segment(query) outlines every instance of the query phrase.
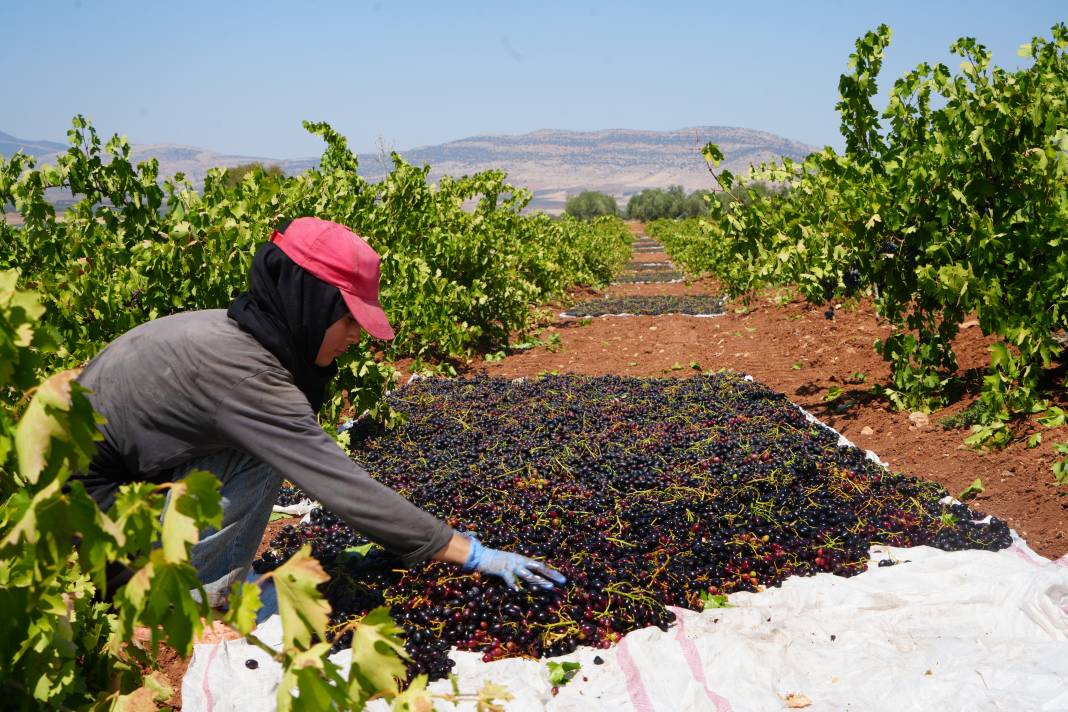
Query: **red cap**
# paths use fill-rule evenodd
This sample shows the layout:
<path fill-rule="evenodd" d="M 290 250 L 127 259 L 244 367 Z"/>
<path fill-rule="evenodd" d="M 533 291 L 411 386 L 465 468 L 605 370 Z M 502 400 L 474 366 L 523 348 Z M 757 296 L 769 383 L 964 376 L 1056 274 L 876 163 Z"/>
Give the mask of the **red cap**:
<path fill-rule="evenodd" d="M 379 302 L 380 258 L 367 242 L 343 225 L 313 217 L 304 217 L 292 221 L 283 233 L 274 232 L 271 240 L 297 264 L 321 280 L 339 289 L 350 312 L 362 328 L 375 338 L 391 341 L 395 335 Z"/>

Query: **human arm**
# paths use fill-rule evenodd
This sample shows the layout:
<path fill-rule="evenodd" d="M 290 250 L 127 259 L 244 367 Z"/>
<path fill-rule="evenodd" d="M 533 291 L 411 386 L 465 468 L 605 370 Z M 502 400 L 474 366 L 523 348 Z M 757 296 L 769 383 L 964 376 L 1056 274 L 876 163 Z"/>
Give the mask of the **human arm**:
<path fill-rule="evenodd" d="M 470 540 L 466 537 L 454 532 L 447 544 L 433 554 L 431 558 L 436 561 L 445 562 L 462 566 L 467 560 L 470 554 L 471 544 Z"/>
<path fill-rule="evenodd" d="M 236 446 L 256 456 L 278 473 L 290 479 L 353 527 L 401 558 L 403 565 L 409 566 L 428 559 L 446 562 L 502 578 L 510 587 L 515 588 L 517 579 L 545 588 L 566 580 L 558 572 L 531 558 L 482 546 L 475 537 L 461 535 L 439 519 L 417 507 L 396 492 L 375 480 L 324 433 L 303 396 L 284 376 L 272 371 L 264 371 L 240 383 L 220 404 L 216 422 L 219 432 L 231 438 Z"/>
<path fill-rule="evenodd" d="M 291 480 L 354 528 L 399 557 L 406 567 L 428 559 L 451 542 L 455 532 L 446 523 L 417 507 L 396 492 L 375 480 L 355 462 L 322 430 L 303 395 L 283 373 L 266 369 L 242 381 L 221 399 L 216 416 L 216 431 L 232 445 L 255 456 L 279 474 Z"/>

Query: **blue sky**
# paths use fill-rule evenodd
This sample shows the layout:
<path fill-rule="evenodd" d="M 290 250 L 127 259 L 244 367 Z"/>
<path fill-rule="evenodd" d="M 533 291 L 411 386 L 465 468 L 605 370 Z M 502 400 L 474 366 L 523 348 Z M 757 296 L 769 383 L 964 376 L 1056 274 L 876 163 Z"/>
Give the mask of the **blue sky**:
<path fill-rule="evenodd" d="M 853 2 L 626 2 L 532 2 L 242 1 L 6 0 L 0 8 L 0 67 L 3 73 L 0 130 L 25 138 L 63 141 L 72 115 L 84 113 L 103 134 L 123 133 L 136 143 L 185 143 L 222 152 L 283 158 L 318 155 L 322 144 L 302 130 L 301 119 L 328 120 L 357 150 L 403 149 L 487 133 L 520 133 L 542 128 L 589 130 L 606 128 L 671 129 L 697 125 L 726 125 L 765 130 L 811 144 L 841 146 L 836 112 L 837 84 L 857 37 L 885 21 L 895 32 L 879 86 L 884 87 L 922 60 L 959 65 L 947 48 L 958 36 L 973 36 L 993 51 L 996 65 L 1019 67 L 1018 46 L 1068 18 L 1068 2 L 911 1 Z"/>

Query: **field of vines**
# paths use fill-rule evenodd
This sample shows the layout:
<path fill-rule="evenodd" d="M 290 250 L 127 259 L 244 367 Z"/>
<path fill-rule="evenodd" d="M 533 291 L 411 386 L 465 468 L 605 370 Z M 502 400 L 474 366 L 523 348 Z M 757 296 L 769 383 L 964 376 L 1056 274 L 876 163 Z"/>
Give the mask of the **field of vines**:
<path fill-rule="evenodd" d="M 872 545 L 999 550 L 1011 544 L 1007 525 L 953 501 L 939 485 L 883 469 L 767 387 L 727 371 L 664 379 L 547 375 L 529 380 L 432 378 L 399 388 L 395 361 L 411 358 L 411 369 L 449 377 L 479 356 L 502 357 L 537 330 L 544 306 L 579 286 L 673 281 L 710 273 L 735 297 L 772 284 L 795 286 L 814 303 L 870 299 L 893 332 L 874 346 L 892 368 L 878 392 L 901 409 L 930 410 L 951 401 L 965 385 L 951 347 L 963 321 L 973 318 L 995 338 L 969 445 L 995 447 L 1016 438 L 1016 423 L 1029 414 L 1048 426 L 1065 425 L 1063 340 L 1068 324 L 1068 55 L 1068 27 L 1021 48 L 1030 62 L 1016 72 L 993 68 L 987 50 L 970 38 L 955 43 L 962 69 L 924 64 L 895 82 L 883 112 L 873 106 L 888 28 L 861 37 L 840 85 L 844 153 L 826 149 L 798 162 L 760 166 L 743 179 L 715 169 L 724 155 L 710 143 L 703 153 L 726 200 L 710 200 L 710 218 L 656 222 L 648 228 L 673 260 L 620 275 L 632 252 L 632 234 L 619 219 L 574 220 L 524 212 L 531 193 L 508 184 L 500 170 L 429 182 L 429 171 L 393 155 L 393 170 L 379 183 L 365 181 L 345 138 L 324 123 L 304 124 L 327 144 L 318 167 L 293 176 L 254 170 L 233 186 L 217 168 L 195 189 L 182 175 L 162 178 L 155 160 L 133 165 L 125 138 L 102 141 L 87 119 L 74 117 L 69 150 L 48 166 L 21 154 L 0 161 L 0 203 L 18 212 L 19 225 L 0 222 L 0 612 L 0 684 L 7 709 L 140 710 L 164 703 L 172 693 L 156 669 L 162 643 L 186 657 L 207 625 L 220 620 L 282 665 L 276 709 L 362 709 L 374 698 L 406 711 L 463 701 L 496 712 L 509 693 L 491 682 L 476 691 L 455 678 L 451 693 L 429 693 L 427 683 L 450 674 L 449 650 L 478 651 L 484 661 L 566 655 L 581 646 L 609 648 L 634 629 L 674 624 L 673 607 L 719 607 L 735 592 L 758 592 L 796 576 L 864 572 Z M 284 634 L 276 650 L 255 637 L 260 585 L 236 583 L 225 613 L 203 604 L 189 552 L 204 529 L 222 522 L 218 480 L 202 470 L 169 485 L 125 484 L 109 511 L 101 511 L 73 477 L 94 454 L 98 419 L 75 375 L 108 342 L 145 321 L 181 311 L 224 307 L 244 288 L 252 254 L 280 221 L 308 215 L 334 220 L 365 236 L 382 257 L 382 300 L 398 338 L 387 345 L 364 340 L 346 355 L 320 421 L 332 434 L 343 415 L 366 413 L 341 441 L 376 478 L 485 545 L 543 558 L 569 581 L 554 591 L 512 590 L 499 580 L 433 562 L 406 569 L 327 510 L 278 531 L 254 565 L 260 583 L 274 582 Z M 653 313 L 720 313 L 725 302 L 675 297 Z M 580 315 L 649 311 L 647 302 L 596 303 Z M 106 591 L 107 570 L 117 564 L 135 571 L 128 585 Z M 58 189 L 77 201 L 60 216 L 45 197 Z M 326 656 L 341 647 L 352 650 L 352 665 L 340 666 Z M 1057 481 L 1068 484 L 1068 465 L 1052 464 Z"/>
<path fill-rule="evenodd" d="M 893 332 L 874 346 L 891 367 L 891 379 L 878 390 L 900 409 L 931 411 L 960 396 L 967 376 L 959 371 L 952 344 L 964 321 L 976 318 L 983 334 L 995 336 L 967 444 L 980 447 L 1003 446 L 1018 437 L 1016 423 L 1035 413 L 1043 426 L 1064 426 L 1068 417 L 1060 396 L 1066 383 L 1063 356 L 1068 314 L 1068 27 L 1057 25 L 1049 40 L 1038 38 L 1019 49 L 1029 65 L 1014 72 L 990 65 L 990 53 L 973 39 L 960 39 L 952 48 L 963 60 L 957 74 L 942 64 L 924 64 L 893 82 L 884 112 L 873 106 L 884 51 L 891 37 L 885 25 L 858 40 L 849 74 L 841 76 L 839 111 L 847 150 L 815 152 L 802 161 L 761 166 L 742 179 L 720 170 L 715 177 L 719 188 L 738 200 L 710 202 L 711 218 L 653 222 L 648 233 L 662 242 L 674 261 L 692 275 L 713 274 L 731 295 L 743 295 L 768 285 L 795 285 L 809 301 L 828 304 L 827 318 L 833 318 L 833 303 L 867 296 Z M 1062 458 L 1052 465 L 1057 482 L 1068 485 L 1068 466 Z M 711 143 L 703 151 L 712 169 L 723 156 Z M 1054 445 L 1057 453 L 1068 454 L 1068 443 Z M 1027 443 L 1033 447 L 1042 441 L 1039 433 Z"/>
<path fill-rule="evenodd" d="M 14 205 L 23 221 L 19 228 L 0 222 L 0 269 L 19 269 L 21 287 L 41 293 L 47 311 L 44 320 L 62 345 L 47 363 L 51 369 L 82 364 L 114 338 L 142 322 L 179 311 L 225 307 L 245 286 L 252 255 L 280 220 L 312 215 L 344 224 L 366 238 L 382 257 L 382 303 L 397 328 L 397 338 L 387 346 L 377 345 L 386 361 L 374 360 L 370 343 L 343 359 L 336 392 L 347 391 L 357 411 L 378 408 L 382 391 L 392 385 L 389 360 L 408 356 L 446 370 L 451 362 L 506 345 L 510 336 L 534 326 L 532 306 L 560 296 L 573 284 L 602 285 L 621 268 L 629 255 L 629 234 L 620 220 L 606 219 L 590 222 L 522 213 L 531 193 L 506 184 L 504 172 L 492 171 L 429 183 L 429 167 L 411 166 L 395 155 L 393 170 L 378 184 L 360 177 L 357 160 L 344 139 L 326 124 L 305 124 L 327 143 L 318 168 L 290 177 L 253 171 L 235 188 L 227 188 L 222 168 L 210 172 L 199 192 L 179 176 L 161 182 L 155 160 L 132 166 L 127 141 L 117 136 L 104 143 L 85 119 L 76 116 L 69 134 L 71 148 L 53 165 L 35 166 L 22 154 L 0 163 L 0 203 Z M 61 188 L 81 200 L 59 217 L 44 198 L 46 188 Z M 343 402 L 335 396 L 323 414 L 323 421 L 334 422 Z"/>

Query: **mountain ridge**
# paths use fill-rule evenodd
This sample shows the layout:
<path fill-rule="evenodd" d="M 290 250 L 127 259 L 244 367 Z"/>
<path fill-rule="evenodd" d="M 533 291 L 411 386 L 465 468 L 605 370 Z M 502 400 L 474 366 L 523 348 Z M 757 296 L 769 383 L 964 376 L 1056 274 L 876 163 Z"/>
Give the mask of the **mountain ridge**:
<path fill-rule="evenodd" d="M 740 175 L 751 165 L 787 157 L 798 160 L 817 148 L 765 131 L 729 126 L 693 126 L 665 131 L 619 128 L 582 131 L 563 129 L 540 129 L 522 134 L 480 134 L 448 142 L 397 151 L 408 163 L 430 165 L 431 181 L 446 175 L 467 175 L 492 168 L 506 171 L 510 184 L 527 188 L 535 195 L 530 207 L 558 213 L 568 197 L 584 190 L 602 191 L 624 201 L 642 189 L 680 185 L 687 190 L 710 189 L 714 184 L 699 150 L 708 142 L 717 142 L 726 157 L 720 166 Z M 211 167 L 227 167 L 255 161 L 280 167 L 289 175 L 318 165 L 318 157 L 284 159 L 220 153 L 191 145 L 158 144 L 131 144 L 131 158 L 135 163 L 153 157 L 159 161 L 161 177 L 183 172 L 197 186 Z M 51 162 L 66 145 L 47 141 L 25 141 L 0 131 L 0 154 L 11 155 L 20 145 L 40 161 Z M 387 152 L 358 154 L 361 175 L 372 181 L 380 180 L 391 166 Z"/>

